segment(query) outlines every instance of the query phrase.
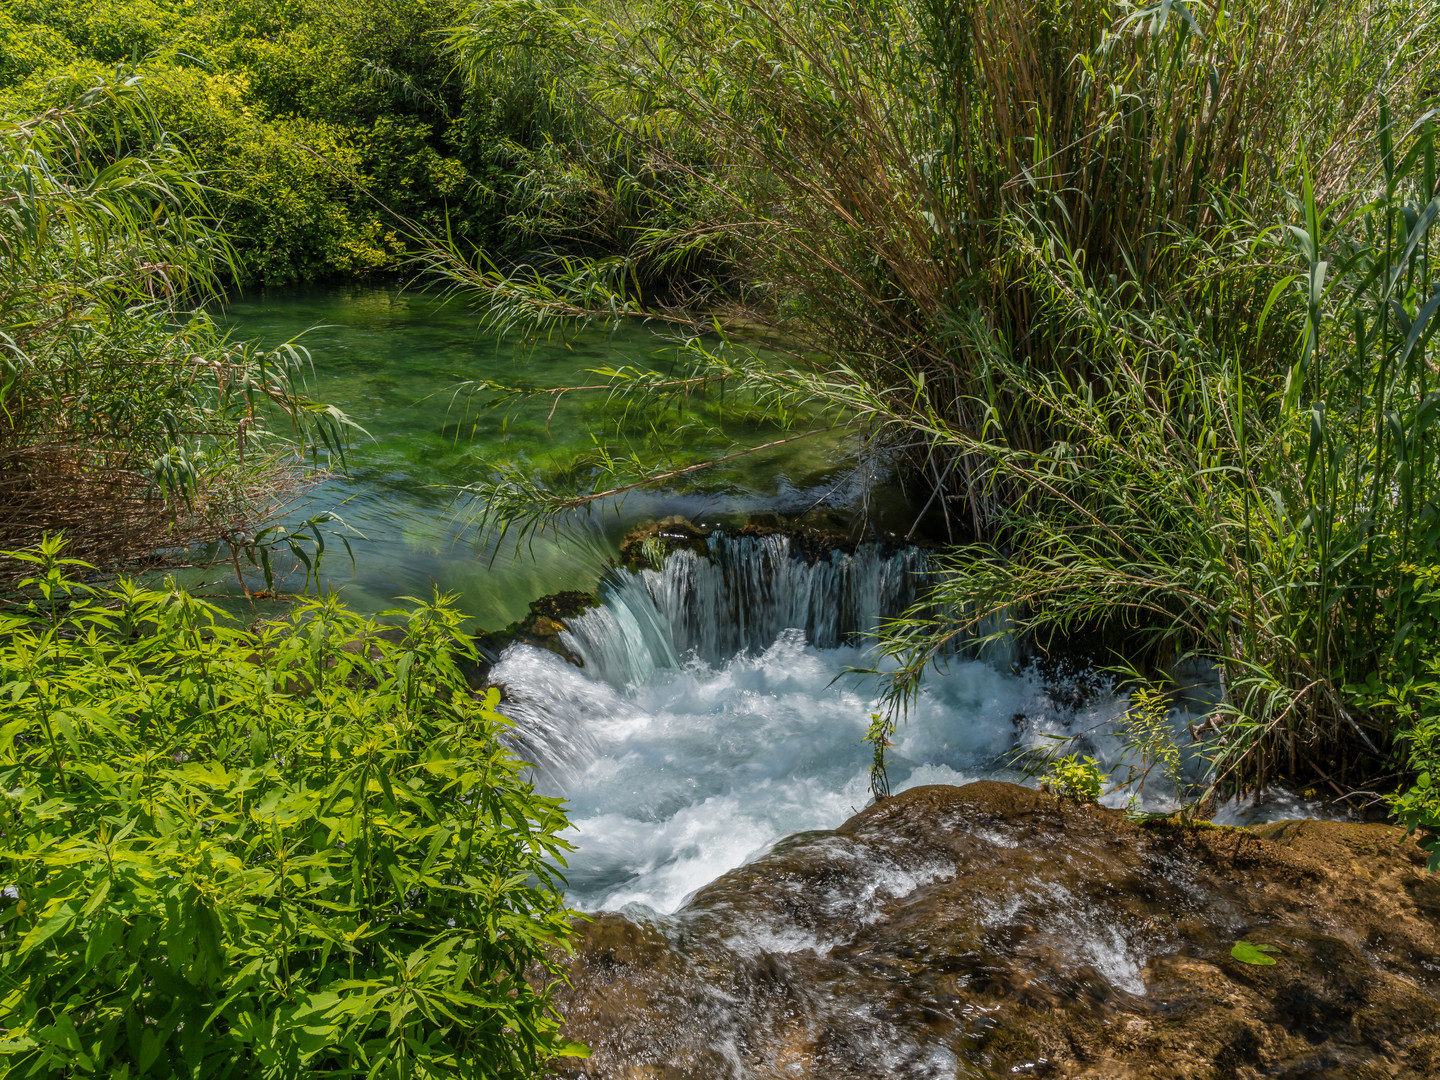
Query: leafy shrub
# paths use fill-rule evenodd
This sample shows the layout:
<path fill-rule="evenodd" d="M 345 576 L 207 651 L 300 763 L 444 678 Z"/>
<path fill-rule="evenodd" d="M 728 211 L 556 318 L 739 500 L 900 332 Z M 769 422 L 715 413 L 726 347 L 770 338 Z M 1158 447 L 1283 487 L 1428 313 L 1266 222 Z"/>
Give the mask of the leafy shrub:
<path fill-rule="evenodd" d="M 27 116 L 66 102 L 76 85 L 87 85 L 127 64 L 140 77 L 161 125 L 184 142 L 214 189 L 210 204 L 233 242 L 236 258 L 228 268 L 240 282 L 279 283 L 394 268 L 404 261 L 412 230 L 430 230 L 494 252 L 613 239 L 611 226 L 597 222 L 588 173 L 577 166 L 565 110 L 545 109 L 547 80 L 498 70 L 481 84 L 457 70 L 442 32 L 461 17 L 461 0 L 419 0 L 401 5 L 378 5 L 361 0 L 59 0 L 16 0 L 0 13 L 0 113 Z"/>
<path fill-rule="evenodd" d="M 1406 763 L 1416 774 L 1414 783 L 1395 792 L 1389 800 L 1393 814 L 1413 834 L 1419 834 L 1420 846 L 1429 852 L 1428 867 L 1431 871 L 1440 870 L 1440 716 L 1432 712 L 1402 731 L 1400 741 L 1406 752 Z"/>
<path fill-rule="evenodd" d="M 183 593 L 83 586 L 72 576 L 87 571 L 54 541 L 14 556 L 32 566 L 28 607 L 0 619 L 0 877 L 0 1068 L 7 1076 L 400 1077 L 521 1077 L 534 1075 L 561 1047 L 547 991 L 526 981 L 527 971 L 555 971 L 548 948 L 565 938 L 571 919 L 561 894 L 564 815 L 557 800 L 535 796 L 519 761 L 504 747 L 496 694 L 472 695 L 455 663 L 469 648 L 454 610 L 440 598 L 404 614 L 403 632 L 385 634 L 332 599 L 309 601 L 286 620 L 241 631 L 214 608 Z"/>
<path fill-rule="evenodd" d="M 1413 774 L 1413 781 L 1399 786 L 1389 797 L 1390 809 L 1411 834 L 1417 834 L 1422 847 L 1430 852 L 1429 869 L 1440 870 L 1440 650 L 1437 646 L 1435 613 L 1412 625 L 1412 632 L 1421 643 L 1408 657 L 1402 653 L 1393 657 L 1384 678 L 1374 674 L 1364 683 L 1347 689 L 1364 709 L 1393 717 L 1399 728 L 1395 765 Z"/>

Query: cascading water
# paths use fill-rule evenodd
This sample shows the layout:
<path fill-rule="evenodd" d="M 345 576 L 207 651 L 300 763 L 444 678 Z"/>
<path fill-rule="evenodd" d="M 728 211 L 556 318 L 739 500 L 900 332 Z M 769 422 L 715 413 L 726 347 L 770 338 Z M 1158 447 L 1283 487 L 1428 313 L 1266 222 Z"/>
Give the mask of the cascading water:
<path fill-rule="evenodd" d="M 695 658 L 715 666 L 743 654 L 758 654 L 773 645 L 785 630 L 800 630 L 815 649 L 835 649 L 876 628 L 882 619 L 898 614 L 915 599 L 917 582 L 926 568 L 926 552 L 914 546 L 887 552 L 877 544 L 861 544 L 853 553 L 836 550 L 812 561 L 799 557 L 789 536 L 735 537 L 718 533 L 709 537 L 706 557 L 686 549 L 670 554 L 658 569 L 614 570 L 602 588 L 605 603 L 571 621 L 562 639 L 591 675 L 619 687 L 644 682 L 657 670 L 678 668 L 681 659 Z"/>
<path fill-rule="evenodd" d="M 562 642 L 583 667 L 531 646 L 511 645 L 492 669 L 492 678 L 505 686 L 518 751 L 536 764 L 542 785 L 568 798 L 576 848 L 568 869 L 571 902 L 591 910 L 639 904 L 660 912 L 673 911 L 693 891 L 789 834 L 834 826 L 868 803 L 869 748 L 862 740 L 882 688 L 877 676 L 852 673 L 875 663 L 865 635 L 914 600 L 928 565 L 923 549 L 869 545 L 806 559 L 786 536 L 738 537 L 715 534 L 704 556 L 688 549 L 671 553 L 657 569 L 615 570 L 602 585 L 602 604 L 569 621 Z M 1016 674 L 1007 656 L 987 662 L 959 656 L 928 678 L 887 754 L 893 791 L 929 782 L 959 783 L 983 777 L 1017 779 L 1008 753 L 1021 746 L 1047 747 L 1053 737 L 1101 729 L 1124 709 L 1124 698 L 1105 688 L 1085 696 L 1049 683 L 1034 671 Z M 1124 756 L 1118 741 L 1092 736 L 1086 748 L 1112 762 Z"/>
<path fill-rule="evenodd" d="M 787 538 L 710 537 L 707 552 L 676 551 L 654 569 L 614 571 L 603 584 L 601 605 L 569 621 L 562 645 L 584 666 L 529 646 L 511 646 L 493 670 L 510 691 L 508 708 L 545 784 L 568 797 L 575 849 L 567 871 L 571 904 L 601 914 L 585 933 L 561 1003 L 570 1029 L 596 1052 L 565 1076 L 607 1080 L 650 1075 L 751 1080 L 783 1074 L 842 1080 L 1010 1075 L 1044 1063 L 1044 1056 L 1021 1056 L 992 1073 L 991 1017 L 1018 1003 L 1025 1031 L 1041 994 L 1054 992 L 1058 1012 L 1165 996 L 1164 957 L 1177 948 L 1165 929 L 1182 909 L 1193 929 L 1198 876 L 1179 858 L 1132 852 L 1076 804 L 1008 794 L 1004 786 L 920 790 L 853 818 L 869 801 L 867 728 L 884 676 L 852 671 L 875 665 L 865 634 L 921 594 L 928 560 L 921 550 L 866 547 L 804 559 Z M 1046 679 L 1035 666 L 1017 674 L 1011 654 L 991 651 L 988 663 L 959 652 L 926 678 L 887 755 L 892 791 L 985 779 L 1019 779 L 1012 751 L 1079 747 L 1119 778 L 1137 760 L 1115 730 L 1129 700 L 1100 678 Z M 1153 779 L 1110 792 L 1104 802 L 1168 808 L 1174 794 Z M 1219 953 L 1241 933 L 1222 901 L 1213 911 Z M 1207 708 L 1205 671 L 1187 672 L 1198 711 Z M 1171 714 L 1179 744 L 1190 717 L 1182 707 Z"/>

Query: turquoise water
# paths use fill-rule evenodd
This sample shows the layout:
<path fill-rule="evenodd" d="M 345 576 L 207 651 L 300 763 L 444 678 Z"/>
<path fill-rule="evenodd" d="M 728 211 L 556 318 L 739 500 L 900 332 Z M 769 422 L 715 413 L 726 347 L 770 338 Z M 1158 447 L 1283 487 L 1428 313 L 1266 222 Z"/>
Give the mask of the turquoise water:
<path fill-rule="evenodd" d="M 522 615 L 530 599 L 562 589 L 592 589 L 626 532 L 642 521 L 677 513 L 699 522 L 725 521 L 749 511 L 799 512 L 815 506 L 853 506 L 865 482 L 848 443 L 835 437 L 800 442 L 692 476 L 665 489 L 608 500 L 568 519 L 562 534 L 529 535 L 522 544 L 476 526 L 480 506 L 457 491 L 491 476 L 500 462 L 515 462 L 545 480 L 592 474 L 595 446 L 662 454 L 653 430 L 673 433 L 679 418 L 674 410 L 633 414 L 619 432 L 603 395 L 578 393 L 492 405 L 496 395 L 467 393 L 463 384 L 482 379 L 525 388 L 597 383 L 590 368 L 631 365 L 666 371 L 676 366 L 676 350 L 655 327 L 636 322 L 611 330 L 588 330 L 570 340 L 504 341 L 480 331 L 474 314 L 463 307 L 387 286 L 351 285 L 258 291 L 230 303 L 223 315 L 233 337 L 267 349 L 293 339 L 310 351 L 314 367 L 309 389 L 314 398 L 339 407 L 368 431 L 348 452 L 347 466 L 307 492 L 286 518 L 292 524 L 327 509 L 343 518 L 354 561 L 332 535 L 321 569 L 322 584 L 364 612 L 392 608 L 402 596 L 428 596 L 434 587 L 459 595 L 461 607 L 483 627 L 500 626 Z M 763 443 L 784 434 L 767 426 L 709 431 L 703 402 L 693 403 L 681 441 L 688 456 Z M 203 576 L 210 591 L 237 595 L 233 574 L 214 568 Z M 298 590 L 305 577 L 293 563 L 283 587 Z M 257 572 L 249 585 L 263 587 Z"/>

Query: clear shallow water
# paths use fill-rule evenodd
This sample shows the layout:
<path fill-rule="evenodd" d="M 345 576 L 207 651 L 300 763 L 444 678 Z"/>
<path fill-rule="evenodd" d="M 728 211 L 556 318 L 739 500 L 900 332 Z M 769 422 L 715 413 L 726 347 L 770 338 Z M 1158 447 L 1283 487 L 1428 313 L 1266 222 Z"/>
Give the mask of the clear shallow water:
<path fill-rule="evenodd" d="M 335 510 L 348 526 L 355 566 L 333 539 L 323 567 L 323 582 L 358 610 L 373 612 L 394 607 L 401 596 L 428 596 L 433 586 L 458 595 L 460 606 L 483 627 L 499 627 L 523 615 L 530 600 L 558 590 L 592 588 L 627 531 L 639 522 L 677 513 L 700 522 L 754 510 L 798 512 L 820 503 L 842 507 L 856 502 L 864 485 L 850 445 L 835 438 L 807 440 L 690 476 L 682 486 L 613 499 L 570 521 L 565 537 L 537 536 L 520 545 L 480 533 L 473 521 L 481 508 L 455 495 L 459 487 L 489 478 L 500 462 L 515 462 L 545 478 L 587 473 L 586 456 L 599 442 L 641 450 L 651 448 L 650 423 L 676 421 L 638 413 L 619 435 L 597 395 L 566 394 L 553 409 L 550 396 L 490 408 L 493 396 L 463 392 L 463 384 L 481 379 L 524 388 L 596 383 L 592 368 L 633 365 L 668 371 L 676 354 L 658 329 L 639 323 L 525 344 L 484 335 L 464 307 L 382 285 L 348 284 L 256 291 L 228 304 L 221 316 L 234 337 L 266 349 L 294 339 L 313 357 L 312 397 L 340 408 L 370 433 L 350 448 L 347 467 L 313 489 L 286 519 L 293 524 L 321 510 Z M 690 417 L 699 425 L 686 435 L 687 449 L 700 452 L 731 447 L 703 427 L 712 418 L 698 399 Z M 731 426 L 723 437 L 754 445 L 777 437 L 774 428 Z M 185 580 L 193 588 L 203 579 L 222 592 L 237 593 L 232 573 L 216 568 Z"/>

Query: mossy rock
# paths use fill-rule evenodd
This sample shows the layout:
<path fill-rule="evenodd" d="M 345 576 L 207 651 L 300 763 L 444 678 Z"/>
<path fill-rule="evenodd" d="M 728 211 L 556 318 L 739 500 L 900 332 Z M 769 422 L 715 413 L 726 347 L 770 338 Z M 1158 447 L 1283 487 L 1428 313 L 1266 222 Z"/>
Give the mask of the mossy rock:
<path fill-rule="evenodd" d="M 567 590 L 548 595 L 530 603 L 529 608 L 532 617 L 561 621 L 577 616 L 590 608 L 598 606 L 599 600 L 595 594 L 577 590 Z"/>
<path fill-rule="evenodd" d="M 709 554 L 708 540 L 712 530 L 701 527 L 680 516 L 673 516 L 643 524 L 630 532 L 620 544 L 619 564 L 631 570 L 656 569 L 672 553 L 682 550 L 690 550 L 701 556 Z"/>
<path fill-rule="evenodd" d="M 565 628 L 565 621 L 599 605 L 599 599 L 595 594 L 577 590 L 567 590 L 545 596 L 530 602 L 528 615 L 501 630 L 489 631 L 476 636 L 475 642 L 485 660 L 485 671 L 510 644 L 522 643 L 549 650 L 578 665 L 581 661 L 566 648 L 560 638 Z"/>
<path fill-rule="evenodd" d="M 1031 1075 L 1080 1080 L 1207 1080 L 1264 1076 L 1433 1080 L 1440 1060 L 1440 876 L 1425 873 L 1423 851 L 1397 827 L 1324 821 L 1281 822 L 1255 828 L 1198 827 L 1194 822 L 1135 823 L 1123 813 L 1000 782 L 914 788 L 874 804 L 833 831 L 798 834 L 695 892 L 672 918 L 652 923 L 611 915 L 577 942 L 568 985 L 555 987 L 568 1036 L 591 1047 L 592 1058 L 562 1063 L 560 1076 L 601 1080 L 691 1060 L 687 1079 L 739 1073 L 831 1080 L 937 1075 L 979 1078 Z M 1240 940 L 1272 947 L 1273 965 L 1244 963 L 1231 952 Z M 723 1042 L 737 1059 L 719 1071 L 703 1056 Z"/>

